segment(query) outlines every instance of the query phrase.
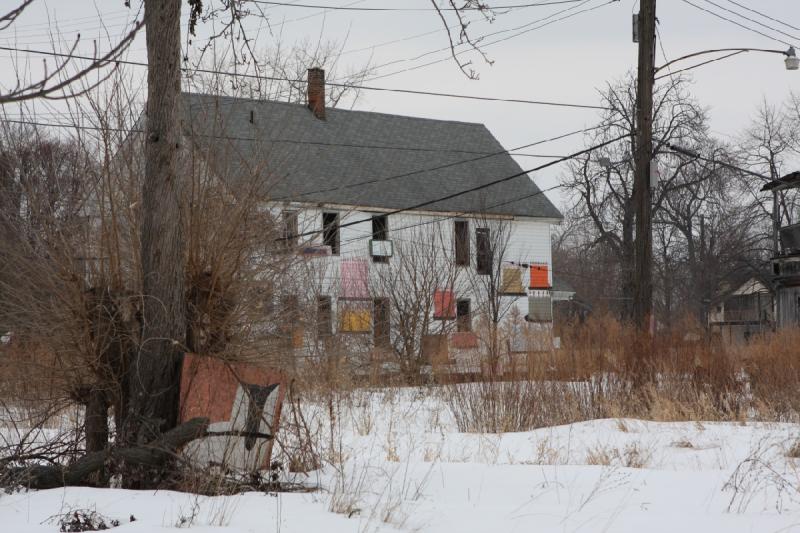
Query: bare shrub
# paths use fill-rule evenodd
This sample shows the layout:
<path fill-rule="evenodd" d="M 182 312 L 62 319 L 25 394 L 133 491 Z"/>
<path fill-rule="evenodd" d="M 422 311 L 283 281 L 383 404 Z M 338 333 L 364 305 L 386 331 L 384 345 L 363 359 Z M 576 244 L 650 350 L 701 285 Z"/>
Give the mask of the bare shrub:
<path fill-rule="evenodd" d="M 800 364 L 795 354 L 800 336 L 800 331 L 789 330 L 754 339 L 746 345 L 733 348 L 703 337 L 687 337 L 677 333 L 659 333 L 655 337 L 637 333 L 630 327 L 608 316 L 599 315 L 564 331 L 561 349 L 527 354 L 527 368 L 509 364 L 503 373 L 450 374 L 450 382 L 441 387 L 441 395 L 461 431 L 480 432 L 520 431 L 599 418 L 638 418 L 662 421 L 745 421 L 749 419 L 785 421 L 798 420 L 800 402 L 794 392 L 800 384 Z M 621 432 L 630 430 L 624 422 L 617 422 Z M 480 360 L 490 360 L 488 352 Z M 472 367 L 487 369 L 478 363 Z"/>

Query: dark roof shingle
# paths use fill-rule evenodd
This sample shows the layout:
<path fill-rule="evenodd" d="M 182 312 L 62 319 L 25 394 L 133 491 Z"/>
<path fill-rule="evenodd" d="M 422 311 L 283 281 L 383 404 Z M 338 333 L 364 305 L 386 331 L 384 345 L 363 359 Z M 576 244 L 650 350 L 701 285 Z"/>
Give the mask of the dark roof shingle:
<path fill-rule="evenodd" d="M 409 207 L 522 172 L 518 164 L 506 153 L 488 156 L 502 151 L 503 147 L 482 124 L 427 119 L 370 112 L 335 109 L 326 109 L 326 120 L 319 120 L 303 105 L 270 101 L 183 93 L 183 131 L 210 154 L 212 164 L 223 179 L 241 179 L 250 175 L 269 188 L 270 198 L 307 202 L 393 209 Z M 561 218 L 561 214 L 526 174 L 508 181 L 426 206 L 424 210 L 456 212 L 481 212 L 534 217 Z"/>

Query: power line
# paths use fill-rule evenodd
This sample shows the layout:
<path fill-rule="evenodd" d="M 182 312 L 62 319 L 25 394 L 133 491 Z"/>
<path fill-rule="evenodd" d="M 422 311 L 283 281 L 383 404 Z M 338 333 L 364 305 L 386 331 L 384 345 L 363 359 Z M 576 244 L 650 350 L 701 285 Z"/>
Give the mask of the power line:
<path fill-rule="evenodd" d="M 767 29 L 778 32 L 778 33 L 795 40 L 800 40 L 798 37 L 787 33 L 777 28 L 768 25 L 754 19 L 746 16 L 736 11 L 730 9 L 718 4 L 711 0 L 705 0 L 706 2 L 715 6 L 727 12 L 735 15 L 743 19 L 747 20 Z"/>
<path fill-rule="evenodd" d="M 311 195 L 354 188 L 372 184 L 383 183 L 416 175 L 452 167 L 505 154 L 516 155 L 510 152 L 559 140 L 570 136 L 595 130 L 604 127 L 604 124 L 573 131 L 530 143 L 508 150 L 504 149 L 496 152 L 486 153 L 474 158 L 461 160 L 445 164 L 381 178 L 372 179 L 350 184 L 304 192 L 288 196 L 272 198 L 275 201 L 297 200 L 300 198 Z M 5 122 L 17 124 L 45 127 L 57 127 L 69 129 L 100 131 L 110 131 L 120 133 L 142 133 L 144 131 L 124 128 L 102 128 L 95 126 L 91 126 L 41 122 L 10 119 L 5 119 Z M 328 143 L 317 142 L 311 143 L 325 146 L 382 149 L 393 148 L 384 146 Z M 197 136 L 225 140 L 258 141 L 262 139 L 248 137 L 237 137 L 206 135 Z M 568 159 L 572 156 L 540 156 L 556 159 L 556 161 L 547 163 L 540 168 L 545 168 L 553 163 Z M 302 144 L 308 144 L 304 141 L 280 140 L 280 142 L 294 142 Z"/>
<path fill-rule="evenodd" d="M 390 231 L 400 231 L 457 218 L 463 217 L 476 214 L 471 212 L 463 212 L 455 214 L 448 215 L 396 228 L 390 228 Z M 497 203 L 485 207 L 486 211 L 522 200 L 541 195 L 559 188 L 563 187 L 563 185 L 555 185 L 548 188 L 537 191 L 529 194 L 516 197 L 510 200 Z M 372 233 L 370 232 L 362 236 L 349 239 L 340 243 L 340 245 L 349 244 L 367 238 L 372 238 Z M 371 219 L 363 219 L 354 223 L 361 223 L 371 221 Z M 314 234 L 322 232 L 320 231 L 307 232 Z M 385 213 L 387 216 L 394 213 Z M 565 159 L 569 157 L 565 155 Z"/>
<path fill-rule="evenodd" d="M 738 22 L 725 16 L 715 12 L 714 11 L 698 5 L 689 0 L 680 0 L 691 6 L 737 26 L 748 31 L 755 33 L 774 41 L 779 42 L 788 46 L 793 46 L 792 44 L 776 37 L 767 34 L 761 31 Z"/>
<path fill-rule="evenodd" d="M 190 133 L 190 136 L 236 141 L 259 141 L 267 143 L 282 143 L 368 149 L 429 152 L 440 153 L 461 153 L 481 156 L 477 158 L 459 161 L 431 169 L 425 171 L 436 170 L 503 154 L 522 156 L 548 158 L 562 158 L 562 155 L 531 154 L 514 154 L 515 151 L 558 140 L 577 134 L 595 130 L 604 126 L 596 126 L 570 132 L 530 143 L 514 148 L 491 152 L 482 152 L 470 150 L 387 145 L 375 144 L 337 143 L 280 138 L 274 139 L 262 139 L 255 137 L 247 137 Z M 43 127 L 124 133 L 144 133 L 144 130 L 61 123 L 5 118 L 9 115 L 0 115 L 0 122 Z M 349 185 L 341 188 L 348 188 L 360 185 L 387 181 L 383 178 Z M 341 190 L 339 188 L 316 191 L 313 192 L 328 192 L 332 190 Z M 407 174 L 412 175 L 419 171 Z"/>
<path fill-rule="evenodd" d="M 536 26 L 520 31 L 509 36 L 486 43 L 479 43 L 480 49 L 484 49 L 490 46 L 509 40 L 550 25 L 606 6 L 621 0 L 609 0 L 604 3 L 578 11 Z M 452 59 L 452 55 L 423 64 L 372 77 L 365 81 L 372 81 L 403 73 L 412 71 L 449 61 Z M 558 14 L 574 9 L 592 0 L 582 0 L 581 4 L 561 11 L 549 16 L 518 27 L 490 33 L 478 37 L 478 40 L 491 36 L 518 30 L 548 19 Z M 439 49 L 422 54 L 414 58 L 393 61 L 376 67 L 377 68 L 400 62 L 412 61 L 431 54 L 449 50 L 449 47 Z M 473 49 L 466 49 L 458 52 L 454 55 L 459 56 L 474 51 Z"/>
<path fill-rule="evenodd" d="M 729 2 L 742 8 L 748 11 L 759 15 L 765 18 L 773 21 L 783 25 L 792 29 L 800 31 L 800 28 L 787 23 L 780 20 L 772 17 L 764 13 L 751 8 L 747 6 L 741 4 L 733 0 L 728 0 Z"/>
<path fill-rule="evenodd" d="M 378 87 L 344 83 L 326 82 L 327 85 L 352 89 L 399 93 L 426 96 L 444 97 L 469 100 L 513 103 L 587 109 L 609 110 L 605 107 L 585 104 L 577 104 L 549 101 L 512 98 L 502 98 L 418 90 L 384 87 Z M 296 83 L 301 83 L 306 80 L 274 76 L 240 73 L 207 69 L 192 69 L 182 68 L 184 72 L 189 72 L 224 75 L 252 79 L 258 79 L 268 81 L 280 81 Z M 40 50 L 25 49 L 8 46 L 0 46 L 0 50 L 50 56 L 63 58 L 96 61 L 95 57 Z M 114 60 L 113 63 L 141 67 L 148 67 L 147 63 L 128 60 Z M 611 0 L 612 3 L 620 0 Z"/>
<path fill-rule="evenodd" d="M 516 27 L 484 34 L 477 37 L 474 42 L 479 42 L 488 37 L 521 29 L 545 21 L 563 13 L 576 9 L 592 0 L 582 0 L 579 5 L 566 8 L 551 14 L 545 17 L 537 19 Z M 429 55 L 445 51 L 450 51 L 451 47 L 448 46 L 425 52 L 409 58 L 390 61 L 376 66 L 376 69 L 381 68 L 395 64 L 410 61 L 415 61 Z M 453 47 L 455 48 L 466 43 L 458 43 Z"/>
<path fill-rule="evenodd" d="M 382 183 L 415 175 L 427 172 L 432 172 L 501 155 L 506 154 L 512 155 L 510 152 L 558 140 L 581 133 L 584 133 L 605 127 L 605 124 L 592 127 L 573 131 L 567 133 L 530 143 L 508 150 L 503 150 L 496 152 L 487 154 L 474 158 L 458 161 L 437 166 L 386 177 L 367 180 L 351 184 L 337 186 L 325 189 L 304 192 L 290 197 L 275 198 L 277 201 L 295 199 L 310 195 L 337 191 L 374 184 Z M 561 160 L 570 156 L 562 156 L 557 159 Z"/>
<path fill-rule="evenodd" d="M 499 6 L 475 7 L 451 8 L 453 7 L 429 8 L 403 8 L 381 7 L 360 7 L 338 6 L 331 6 L 268 1 L 262 0 L 249 0 L 250 2 L 258 4 L 277 6 L 314 9 L 369 12 L 410 12 L 459 11 L 463 12 L 468 11 L 476 11 L 480 12 L 504 9 L 519 9 L 533 7 L 575 3 L 583 0 L 555 0 L 551 1 L 526 4 L 503 5 Z"/>
<path fill-rule="evenodd" d="M 557 164 L 591 152 L 625 138 L 629 135 L 626 134 L 568 155 L 553 161 L 548 162 L 533 168 L 519 172 L 447 195 L 383 213 L 386 216 L 391 216 L 404 212 L 417 210 L 434 204 L 488 188 L 549 167 Z M 347 227 L 371 221 L 371 218 L 348 222 L 344 224 L 340 224 L 339 228 Z M 541 194 L 541 190 L 529 195 L 517 197 L 501 204 L 513 203 L 529 197 Z M 320 229 L 295 235 L 292 237 L 302 237 L 321 233 L 324 230 Z M 278 238 L 275 240 L 284 240 L 284 238 Z"/>

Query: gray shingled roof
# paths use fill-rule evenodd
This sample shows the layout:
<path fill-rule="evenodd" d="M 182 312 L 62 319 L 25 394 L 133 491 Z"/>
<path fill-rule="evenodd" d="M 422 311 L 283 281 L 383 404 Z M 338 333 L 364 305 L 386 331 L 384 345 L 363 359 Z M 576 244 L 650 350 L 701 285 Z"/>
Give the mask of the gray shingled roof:
<path fill-rule="evenodd" d="M 519 165 L 507 154 L 474 159 L 504 150 L 483 124 L 427 119 L 351 110 L 326 109 L 326 120 L 319 120 L 303 105 L 269 101 L 184 93 L 182 98 L 184 131 L 207 153 L 218 174 L 225 180 L 239 180 L 252 176 L 268 189 L 271 198 L 317 203 L 384 208 L 405 208 L 521 172 Z M 425 211 L 486 212 L 535 217 L 561 218 L 561 214 L 526 174 L 509 181 L 424 207 Z M 372 180 L 377 183 L 360 184 Z"/>

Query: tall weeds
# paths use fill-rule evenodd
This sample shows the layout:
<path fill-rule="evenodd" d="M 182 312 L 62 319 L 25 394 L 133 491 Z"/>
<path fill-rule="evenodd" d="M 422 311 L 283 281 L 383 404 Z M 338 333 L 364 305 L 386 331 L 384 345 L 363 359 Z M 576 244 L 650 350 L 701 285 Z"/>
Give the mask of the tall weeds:
<path fill-rule="evenodd" d="M 675 333 L 643 334 L 608 317 L 597 317 L 567 330 L 562 349 L 527 355 L 523 364 L 509 356 L 501 372 L 484 372 L 469 383 L 446 383 L 439 392 L 462 432 L 511 432 L 601 418 L 631 417 L 665 421 L 698 420 L 740 421 L 750 419 L 784 421 L 797 421 L 800 416 L 800 330 L 787 330 L 751 339 L 747 345 L 726 346 L 701 334 L 686 334 L 701 329 L 690 325 Z"/>

